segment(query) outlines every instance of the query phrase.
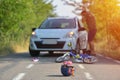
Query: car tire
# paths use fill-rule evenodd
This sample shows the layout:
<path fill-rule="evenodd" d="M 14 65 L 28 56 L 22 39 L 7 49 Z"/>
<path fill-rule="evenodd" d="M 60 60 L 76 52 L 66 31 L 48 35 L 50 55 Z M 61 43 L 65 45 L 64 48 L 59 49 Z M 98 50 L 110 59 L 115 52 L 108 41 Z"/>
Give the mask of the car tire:
<path fill-rule="evenodd" d="M 29 47 L 29 53 L 31 57 L 38 57 L 40 52 L 39 51 L 31 50 Z"/>
<path fill-rule="evenodd" d="M 77 41 L 75 50 L 78 55 L 80 52 L 80 44 L 78 39 Z"/>
<path fill-rule="evenodd" d="M 54 54 L 53 51 L 49 51 L 49 54 Z"/>

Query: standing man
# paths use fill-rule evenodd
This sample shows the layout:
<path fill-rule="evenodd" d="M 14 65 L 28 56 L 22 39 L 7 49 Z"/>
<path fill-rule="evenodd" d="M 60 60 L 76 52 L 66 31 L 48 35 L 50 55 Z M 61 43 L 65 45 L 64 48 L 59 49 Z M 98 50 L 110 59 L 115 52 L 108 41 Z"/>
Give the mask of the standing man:
<path fill-rule="evenodd" d="M 89 11 L 85 10 L 84 9 L 81 13 L 81 14 L 83 18 L 82 18 L 84 22 L 85 20 L 88 30 L 88 39 L 89 47 L 91 51 L 92 56 L 93 55 L 97 55 L 95 54 L 94 43 L 94 39 L 97 31 L 96 27 L 96 23 L 94 15 Z"/>
<path fill-rule="evenodd" d="M 67 1 L 64 2 L 67 4 L 75 7 L 75 11 L 74 9 L 73 13 L 79 16 L 82 15 L 82 18 L 85 23 L 86 23 L 88 30 L 88 41 L 90 50 L 92 55 L 97 55 L 95 53 L 94 44 L 94 40 L 97 30 L 96 25 L 96 21 L 94 15 L 90 12 L 88 8 L 92 2 L 90 1 L 92 0 L 87 0 L 85 1 L 86 0 L 82 1 L 82 4 L 78 3 L 80 2 L 73 1 L 73 3 L 70 3 Z M 80 10 L 82 10 L 81 14 L 76 12 Z"/>

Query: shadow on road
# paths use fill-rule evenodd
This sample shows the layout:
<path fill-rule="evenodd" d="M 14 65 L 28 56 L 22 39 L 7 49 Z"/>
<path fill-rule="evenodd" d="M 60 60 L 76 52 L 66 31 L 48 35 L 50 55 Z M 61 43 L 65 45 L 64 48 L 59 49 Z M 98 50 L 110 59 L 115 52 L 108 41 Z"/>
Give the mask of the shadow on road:
<path fill-rule="evenodd" d="M 65 77 L 62 75 L 46 75 L 49 77 Z"/>
<path fill-rule="evenodd" d="M 22 52 L 24 53 L 12 53 L 8 55 L 0 57 L 0 62 L 3 61 L 13 61 L 17 62 L 17 61 L 25 59 L 23 60 L 26 60 L 30 58 L 30 57 L 27 52 Z"/>
<path fill-rule="evenodd" d="M 17 62 L 23 60 L 27 60 L 25 61 L 32 60 L 32 58 L 29 54 L 29 52 L 23 52 L 21 53 L 15 53 L 4 56 L 0 57 L 0 63 L 4 61 L 10 61 Z M 62 55 L 63 54 L 56 53 L 58 54 L 54 53 L 56 54 L 52 54 L 44 53 L 46 54 L 41 54 L 39 57 L 40 60 L 42 61 L 46 61 L 51 62 L 47 60 L 52 59 L 55 58 L 54 59 Z M 54 60 L 52 60 L 52 61 L 53 61 Z"/>
<path fill-rule="evenodd" d="M 4 62 L 3 63 L 6 61 L 9 62 L 9 61 L 14 62 L 18 62 L 23 60 L 26 61 L 32 61 L 32 57 L 30 56 L 28 52 L 22 52 L 24 53 L 20 53 L 10 54 L 6 56 L 2 57 L 0 57 L 0 63 Z M 55 59 L 60 56 L 64 54 L 58 53 L 51 54 L 45 53 L 46 54 L 42 53 L 39 57 L 39 61 L 44 64 L 45 62 L 45 64 L 48 63 L 55 63 Z M 112 65 L 117 64 L 117 62 L 116 64 L 113 60 L 109 60 L 103 57 L 97 56 L 98 60 L 99 61 L 94 64 L 99 65 L 109 64 L 107 65 L 111 64 L 109 65 L 114 64 Z"/>

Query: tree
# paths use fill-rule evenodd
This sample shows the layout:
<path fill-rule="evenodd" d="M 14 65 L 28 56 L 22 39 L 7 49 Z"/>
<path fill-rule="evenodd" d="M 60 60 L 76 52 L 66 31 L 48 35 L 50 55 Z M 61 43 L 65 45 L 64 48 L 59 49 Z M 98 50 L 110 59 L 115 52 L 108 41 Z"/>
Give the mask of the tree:
<path fill-rule="evenodd" d="M 90 10 L 94 13 L 97 19 L 98 29 L 100 31 L 99 35 L 100 33 L 102 37 L 102 34 L 106 34 L 106 36 L 112 35 L 111 34 L 111 32 L 109 32 L 110 27 L 110 23 L 111 24 L 115 23 L 113 24 L 119 24 L 115 22 L 115 17 L 116 19 L 117 20 L 116 16 L 117 17 L 118 17 L 120 8 L 120 7 L 116 5 L 118 4 L 117 0 L 107 0 L 103 1 L 97 0 L 91 0 L 95 3 L 91 6 L 90 5 Z M 114 27 L 113 25 L 111 26 Z"/>
<path fill-rule="evenodd" d="M 0 11 L 0 41 L 1 39 L 0 45 L 3 45 L 1 46 L 0 47 L 0 49 L 2 49 L 6 47 L 11 47 L 11 44 L 15 44 L 15 43 L 19 45 L 19 44 L 24 43 L 22 44 L 26 43 L 26 40 L 27 42 L 31 33 L 31 28 L 34 27 L 38 27 L 41 22 L 50 15 L 54 15 L 53 11 L 54 9 L 54 8 L 51 3 L 50 1 L 48 4 L 46 0 L 0 0 L 0 6 L 1 4 Z"/>

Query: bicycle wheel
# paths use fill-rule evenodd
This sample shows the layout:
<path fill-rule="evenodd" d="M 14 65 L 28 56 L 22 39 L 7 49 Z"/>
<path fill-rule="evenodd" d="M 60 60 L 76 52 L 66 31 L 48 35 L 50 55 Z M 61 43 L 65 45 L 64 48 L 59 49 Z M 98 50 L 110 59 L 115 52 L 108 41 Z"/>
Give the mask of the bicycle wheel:
<path fill-rule="evenodd" d="M 64 56 L 66 57 L 61 56 L 57 58 L 56 57 L 55 62 L 61 63 L 60 62 L 66 61 L 70 59 L 70 56 Z"/>

